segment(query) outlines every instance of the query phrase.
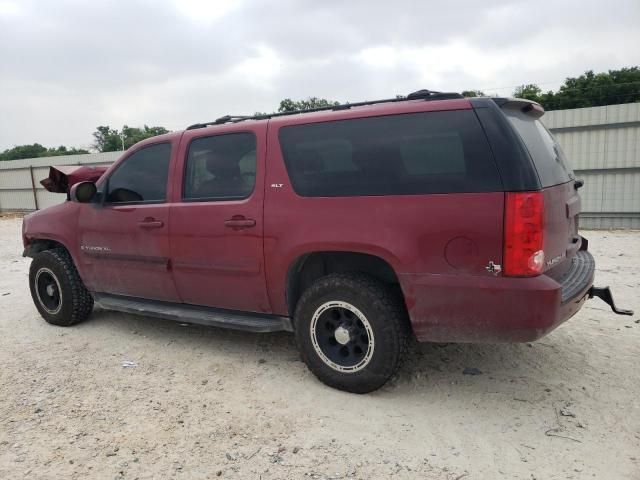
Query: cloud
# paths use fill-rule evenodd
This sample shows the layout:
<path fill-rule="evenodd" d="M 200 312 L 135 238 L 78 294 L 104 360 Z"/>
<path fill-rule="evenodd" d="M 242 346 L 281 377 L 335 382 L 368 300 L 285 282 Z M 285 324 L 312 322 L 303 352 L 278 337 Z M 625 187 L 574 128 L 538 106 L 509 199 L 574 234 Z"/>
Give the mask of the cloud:
<path fill-rule="evenodd" d="M 412 0 L 389 2 L 368 0 L 338 1 L 284 0 L 271 2 L 187 0 L 73 1 L 0 0 L 0 149 L 35 141 L 48 145 L 88 146 L 96 125 L 161 125 L 174 129 L 229 113 L 240 114 L 274 110 L 283 97 L 301 98 L 315 95 L 343 101 L 384 98 L 423 88 L 458 91 L 479 88 L 504 95 L 512 93 L 514 85 L 537 82 L 544 88 L 555 88 L 565 77 L 578 75 L 590 68 L 598 71 L 640 64 L 637 46 L 640 42 L 640 3 L 635 0 L 611 0 L 604 9 L 600 1 L 504 1 L 500 0 L 419 2 Z"/>

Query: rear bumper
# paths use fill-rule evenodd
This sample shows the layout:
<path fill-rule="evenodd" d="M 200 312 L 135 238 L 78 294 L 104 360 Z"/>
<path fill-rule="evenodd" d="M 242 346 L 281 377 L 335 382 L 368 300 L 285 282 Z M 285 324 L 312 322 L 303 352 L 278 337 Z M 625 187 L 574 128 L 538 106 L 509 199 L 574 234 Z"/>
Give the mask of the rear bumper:
<path fill-rule="evenodd" d="M 401 274 L 400 278 L 415 335 L 421 341 L 450 342 L 516 342 L 533 341 L 543 336 L 574 315 L 588 298 L 588 293 L 593 283 L 595 268 L 593 257 L 586 251 L 579 251 L 572 259 L 572 266 L 561 279 L 555 280 L 545 275 L 529 278 L 490 277 L 448 275 Z"/>

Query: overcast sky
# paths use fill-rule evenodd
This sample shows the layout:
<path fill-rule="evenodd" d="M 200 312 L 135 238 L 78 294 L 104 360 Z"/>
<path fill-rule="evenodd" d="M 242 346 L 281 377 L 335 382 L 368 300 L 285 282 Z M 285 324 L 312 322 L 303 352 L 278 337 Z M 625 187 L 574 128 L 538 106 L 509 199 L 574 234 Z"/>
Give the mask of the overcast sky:
<path fill-rule="evenodd" d="M 452 91 L 476 89 L 508 96 L 519 83 L 536 83 L 545 89 L 557 88 L 566 76 L 576 76 L 589 69 L 601 71 L 640 64 L 640 0 L 512 1 L 305 0 L 271 1 L 186 0 L 68 1 L 0 0 L 0 150 L 16 145 L 37 142 L 50 146 L 90 147 L 96 125 L 123 126 L 159 125 L 174 130 L 226 114 L 244 114 L 274 110 L 282 98 L 323 97 L 343 101 L 385 98 L 423 88 Z"/>

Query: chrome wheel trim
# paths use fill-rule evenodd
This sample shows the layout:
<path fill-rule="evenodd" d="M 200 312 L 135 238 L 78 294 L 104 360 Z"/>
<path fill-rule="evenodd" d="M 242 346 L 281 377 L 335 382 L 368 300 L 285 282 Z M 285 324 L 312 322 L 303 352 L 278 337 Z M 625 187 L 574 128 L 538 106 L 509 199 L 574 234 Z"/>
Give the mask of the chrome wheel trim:
<path fill-rule="evenodd" d="M 373 331 L 371 326 L 364 314 L 356 307 L 346 302 L 340 301 L 331 301 L 323 304 L 314 312 L 310 326 L 310 335 L 315 352 L 325 364 L 334 370 L 344 373 L 354 373 L 363 369 L 369 364 L 373 355 L 375 348 L 375 341 Z M 330 359 L 322 349 L 319 343 L 317 334 L 318 322 L 322 314 L 330 309 L 337 309 L 340 308 L 350 312 L 362 323 L 368 337 L 368 347 L 364 354 L 363 358 L 357 364 L 350 366 L 344 366 L 337 363 Z"/>
<path fill-rule="evenodd" d="M 42 266 L 37 272 L 35 276 L 34 283 L 34 289 L 39 302 L 41 307 L 48 313 L 52 315 L 59 313 L 62 307 L 63 301 L 62 289 L 61 288 L 60 283 L 56 275 L 48 268 Z M 43 274 L 48 274 L 53 280 L 57 289 L 58 296 L 59 298 L 57 307 L 53 309 L 48 308 L 41 297 L 39 285 L 39 280 Z M 54 285 L 50 284 L 45 287 L 47 291 Z"/>

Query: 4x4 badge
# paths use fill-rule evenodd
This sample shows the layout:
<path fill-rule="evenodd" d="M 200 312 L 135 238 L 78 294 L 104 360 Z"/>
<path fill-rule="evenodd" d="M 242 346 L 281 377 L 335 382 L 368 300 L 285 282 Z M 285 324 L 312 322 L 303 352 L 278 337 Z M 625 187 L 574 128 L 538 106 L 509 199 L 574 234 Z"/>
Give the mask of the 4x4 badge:
<path fill-rule="evenodd" d="M 496 265 L 493 261 L 489 261 L 488 265 L 485 268 L 487 271 L 497 276 L 501 271 L 502 269 L 501 265 L 497 264 Z"/>

